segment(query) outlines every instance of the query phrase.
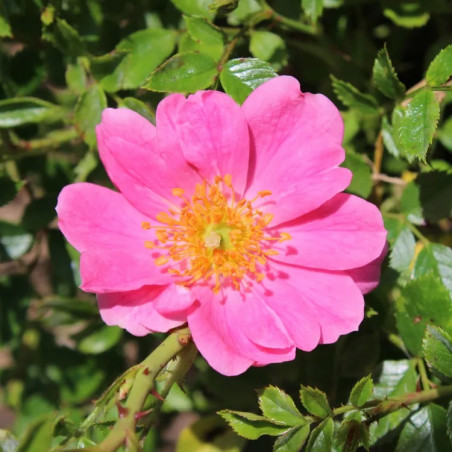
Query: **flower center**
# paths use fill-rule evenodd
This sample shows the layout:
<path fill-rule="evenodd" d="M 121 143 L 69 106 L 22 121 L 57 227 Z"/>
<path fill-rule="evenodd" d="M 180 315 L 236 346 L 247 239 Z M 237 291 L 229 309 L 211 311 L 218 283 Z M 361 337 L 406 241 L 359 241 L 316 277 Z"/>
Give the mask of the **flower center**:
<path fill-rule="evenodd" d="M 188 287 L 198 281 L 211 282 L 214 293 L 218 293 L 223 283 L 230 282 L 233 288 L 238 290 L 245 277 L 258 281 L 265 277 L 264 270 L 268 256 L 279 254 L 271 246 L 276 242 L 281 242 L 291 238 L 289 234 L 274 231 L 270 232 L 266 229 L 274 216 L 253 207 L 253 203 L 258 199 L 271 195 L 270 191 L 262 191 L 252 200 L 238 199 L 231 182 L 231 176 L 216 177 L 213 184 L 209 184 L 205 181 L 196 185 L 194 193 L 190 200 L 185 194 L 182 188 L 174 188 L 171 193 L 184 201 L 178 211 L 170 209 L 168 213 L 162 212 L 157 215 L 157 220 L 164 225 L 151 226 L 156 229 L 156 242 L 145 241 L 145 247 L 162 250 L 154 262 L 158 265 L 164 265 L 172 261 L 173 265 L 166 270 L 179 278 L 179 283 Z M 151 227 L 149 223 L 143 223 L 142 227 L 147 230 Z"/>

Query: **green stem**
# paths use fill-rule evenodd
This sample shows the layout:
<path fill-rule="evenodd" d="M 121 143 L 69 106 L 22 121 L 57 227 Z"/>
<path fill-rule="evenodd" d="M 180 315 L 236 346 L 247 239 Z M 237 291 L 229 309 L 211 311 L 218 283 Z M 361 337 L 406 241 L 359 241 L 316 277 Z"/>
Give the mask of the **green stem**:
<path fill-rule="evenodd" d="M 367 412 L 370 421 L 373 421 L 401 408 L 407 407 L 409 405 L 419 403 L 429 402 L 440 398 L 452 396 L 452 385 L 444 386 L 419 392 L 411 393 L 400 396 L 397 396 L 386 400 L 380 401 L 378 405 L 371 407 Z M 367 408 L 366 403 L 362 408 Z"/>
<path fill-rule="evenodd" d="M 130 436 L 132 444 L 135 438 L 135 429 L 137 421 L 149 394 L 155 387 L 155 379 L 165 366 L 189 344 L 191 339 L 189 328 L 183 328 L 174 332 L 165 339 L 140 365 L 141 369 L 137 373 L 131 390 L 124 406 L 119 407 L 119 418 L 108 435 L 96 449 L 99 452 L 108 452 L 117 450 Z M 186 353 L 183 357 L 187 358 Z"/>
<path fill-rule="evenodd" d="M 437 388 L 425 390 L 420 392 L 410 393 L 382 400 L 372 400 L 366 403 L 362 407 L 358 407 L 351 405 L 346 405 L 334 409 L 332 415 L 335 416 L 353 411 L 363 411 L 370 421 L 373 421 L 393 412 L 412 404 L 428 402 L 444 397 L 452 397 L 452 385 L 447 386 L 441 386 Z"/>
<path fill-rule="evenodd" d="M 177 356 L 174 365 L 169 369 L 167 371 L 170 375 L 166 378 L 164 387 L 159 392 L 161 399 L 156 401 L 152 408 L 152 411 L 150 415 L 144 423 L 145 429 L 149 429 L 151 425 L 155 423 L 165 400 L 174 383 L 181 382 L 191 367 L 198 352 L 198 351 L 194 343 L 189 343 Z"/>
<path fill-rule="evenodd" d="M 424 245 L 428 245 L 430 244 L 430 240 L 420 232 L 420 230 L 406 218 L 406 216 L 402 214 L 388 213 L 383 213 L 383 216 L 389 218 L 393 218 L 398 220 L 404 223 L 411 231 Z"/>
<path fill-rule="evenodd" d="M 423 390 L 429 390 L 431 386 L 428 377 L 424 362 L 422 358 L 418 358 L 417 361 L 417 365 Z"/>
<path fill-rule="evenodd" d="M 312 35 L 318 35 L 321 30 L 317 27 L 303 23 L 303 22 L 288 18 L 279 14 L 264 1 L 261 2 L 261 4 L 264 9 L 261 13 L 260 18 L 257 14 L 258 19 L 257 22 L 254 22 L 255 25 L 261 21 L 266 20 L 273 20 L 278 23 L 282 24 L 294 30 L 300 31 L 307 34 Z"/>

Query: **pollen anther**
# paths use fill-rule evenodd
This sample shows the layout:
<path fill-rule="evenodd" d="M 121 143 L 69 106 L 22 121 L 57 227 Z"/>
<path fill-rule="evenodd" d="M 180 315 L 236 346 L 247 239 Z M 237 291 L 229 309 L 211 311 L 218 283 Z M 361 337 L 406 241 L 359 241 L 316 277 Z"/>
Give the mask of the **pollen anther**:
<path fill-rule="evenodd" d="M 289 234 L 270 232 L 266 229 L 273 219 L 273 215 L 254 208 L 253 204 L 257 199 L 271 195 L 271 191 L 260 191 L 253 200 L 238 199 L 233 187 L 231 175 L 215 176 L 214 183 L 210 184 L 205 181 L 196 185 L 194 192 L 190 199 L 184 195 L 184 190 L 177 187 L 172 190 L 173 195 L 182 198 L 179 210 L 173 208 L 168 212 L 161 212 L 155 217 L 161 224 L 152 226 L 148 223 L 142 222 L 143 229 L 155 228 L 156 243 L 147 240 L 144 247 L 159 249 L 162 254 L 154 260 L 155 265 L 161 266 L 172 261 L 166 271 L 178 279 L 177 283 L 186 286 L 190 286 L 200 281 L 206 283 L 216 295 L 225 284 L 238 291 L 243 283 L 252 285 L 252 280 L 259 282 L 266 277 L 267 258 L 278 254 L 273 245 L 291 238 Z"/>

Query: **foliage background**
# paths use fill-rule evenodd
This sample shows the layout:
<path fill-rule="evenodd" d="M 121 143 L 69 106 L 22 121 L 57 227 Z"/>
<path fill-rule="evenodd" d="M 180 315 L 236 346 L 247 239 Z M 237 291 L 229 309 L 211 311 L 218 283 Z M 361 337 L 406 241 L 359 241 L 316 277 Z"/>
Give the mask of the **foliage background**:
<path fill-rule="evenodd" d="M 144 358 L 164 337 L 158 334 L 138 339 L 100 321 L 94 297 L 79 291 L 78 256 L 57 230 L 54 207 L 61 188 L 77 180 L 110 185 L 97 156 L 94 129 L 105 106 L 128 106 L 153 121 L 156 104 L 167 92 L 190 92 L 207 88 L 223 89 L 240 103 L 256 86 L 277 73 L 297 76 L 304 91 L 325 93 L 341 108 L 345 122 L 346 165 L 355 173 L 349 190 L 379 205 L 389 232 L 389 255 L 384 264 L 381 286 L 366 297 L 367 317 L 359 331 L 310 353 L 299 353 L 293 362 L 252 369 L 240 377 L 226 378 L 212 371 L 200 357 L 184 381 L 185 392 L 176 385 L 165 402 L 160 418 L 145 439 L 144 451 L 234 451 L 297 450 L 298 445 L 275 445 L 269 436 L 247 442 L 233 433 L 215 412 L 222 409 L 257 412 L 256 389 L 275 384 L 296 399 L 301 384 L 324 390 L 332 407 L 347 403 L 350 391 L 356 382 L 370 373 L 376 386 L 366 398 L 396 396 L 446 385 L 452 377 L 452 234 L 452 96 L 448 80 L 452 74 L 451 5 L 447 0 L 283 0 L 279 1 L 239 0 L 106 1 L 98 0 L 4 0 L 0 4 L 0 300 L 0 450 L 43 451 L 57 446 L 80 447 L 95 444 L 106 434 L 117 412 L 113 406 L 99 422 L 81 430 L 78 426 L 92 409 L 92 402 L 124 370 Z M 352 418 L 334 417 L 336 428 L 334 445 L 309 443 L 310 450 L 354 450 L 360 446 L 373 450 L 444 451 L 450 447 L 452 412 L 446 398 L 430 403 L 401 408 L 373 423 L 359 412 Z M 313 427 L 330 414 L 314 416 Z M 324 422 L 324 437 L 330 435 Z"/>

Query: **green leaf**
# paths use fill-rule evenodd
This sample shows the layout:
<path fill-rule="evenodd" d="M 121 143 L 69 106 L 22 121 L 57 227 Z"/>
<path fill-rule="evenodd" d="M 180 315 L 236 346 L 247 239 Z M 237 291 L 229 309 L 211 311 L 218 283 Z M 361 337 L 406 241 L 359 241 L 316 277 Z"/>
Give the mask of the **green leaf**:
<path fill-rule="evenodd" d="M 197 50 L 201 53 L 209 56 L 217 62 L 222 57 L 224 50 L 225 37 L 221 30 L 210 24 L 206 19 L 198 17 L 193 17 L 183 16 L 187 26 L 188 34 L 197 45 L 197 48 L 192 50 Z"/>
<path fill-rule="evenodd" d="M 435 404 L 429 404 L 412 415 L 409 420 L 404 426 L 401 433 L 396 447 L 395 452 L 441 452 L 449 450 L 451 445 L 447 436 L 446 427 L 446 409 Z"/>
<path fill-rule="evenodd" d="M 396 25 L 407 28 L 423 27 L 428 21 L 430 16 L 424 9 L 423 2 L 419 2 L 411 0 L 400 2 L 394 2 L 390 0 L 384 0 L 383 3 L 384 9 L 383 11 L 385 16 L 392 20 Z"/>
<path fill-rule="evenodd" d="M 313 430 L 311 434 L 306 448 L 306 452 L 331 452 L 332 448 L 333 437 L 334 431 L 334 422 L 330 416 L 323 421 Z"/>
<path fill-rule="evenodd" d="M 238 436 L 229 428 L 225 431 L 223 421 L 217 416 L 203 416 L 182 430 L 179 436 L 175 450 L 177 452 L 242 452 L 246 440 Z"/>
<path fill-rule="evenodd" d="M 242 104 L 251 92 L 266 81 L 277 76 L 277 74 L 269 64 L 257 58 L 239 58 L 228 61 L 221 70 L 220 75 L 220 80 L 225 92 L 231 96 L 237 103 Z"/>
<path fill-rule="evenodd" d="M 342 452 L 353 452 L 357 450 L 360 445 L 362 445 L 368 451 L 369 435 L 366 425 L 355 419 L 346 419 L 341 425 L 337 431 L 336 440 L 336 444 L 342 447 Z"/>
<path fill-rule="evenodd" d="M 209 7 L 211 0 L 170 0 L 175 6 L 177 8 L 182 12 L 187 15 L 195 15 L 204 17 L 210 19 L 214 18 L 214 14 Z"/>
<path fill-rule="evenodd" d="M 351 392 L 349 398 L 352 405 L 359 407 L 363 406 L 371 397 L 373 392 L 373 381 L 370 375 L 364 377 L 356 383 Z"/>
<path fill-rule="evenodd" d="M 270 63 L 277 70 L 279 70 L 286 66 L 288 61 L 288 54 L 285 42 L 279 35 L 268 31 L 262 31 L 259 30 L 251 32 L 249 48 L 252 55 L 257 58 Z"/>
<path fill-rule="evenodd" d="M 217 76 L 217 69 L 215 61 L 209 56 L 192 52 L 187 52 L 174 55 L 154 72 L 152 73 L 147 82 L 143 87 L 152 91 L 190 93 L 206 88 L 213 84 Z"/>
<path fill-rule="evenodd" d="M 397 325 L 400 333 L 408 350 L 415 355 L 419 354 L 421 350 L 422 341 L 427 323 L 439 326 L 449 333 L 452 333 L 452 301 L 449 292 L 431 272 L 427 274 L 409 282 L 406 286 L 401 289 L 401 295 L 397 302 L 397 311 L 396 315 Z"/>
<path fill-rule="evenodd" d="M 28 231 L 35 232 L 45 228 L 52 222 L 56 215 L 55 207 L 56 203 L 56 199 L 53 197 L 48 195 L 41 198 L 35 199 L 26 206 L 21 223 L 22 227 Z"/>
<path fill-rule="evenodd" d="M 351 149 L 347 149 L 345 160 L 341 166 L 345 167 L 351 170 L 353 176 L 350 184 L 347 190 L 352 193 L 367 199 L 370 194 L 373 186 L 371 167 L 364 161 L 363 155 L 357 153 Z"/>
<path fill-rule="evenodd" d="M 324 0 L 301 0 L 301 4 L 303 9 L 305 13 L 313 23 L 316 23 L 318 18 L 322 15 L 324 4 Z"/>
<path fill-rule="evenodd" d="M 412 182 L 406 187 L 402 197 L 402 211 L 407 214 L 409 219 L 413 222 L 419 224 L 423 224 L 425 219 L 432 222 L 436 222 L 444 218 L 449 218 L 452 214 L 452 174 L 442 171 L 431 171 L 426 173 L 422 173 Z"/>
<path fill-rule="evenodd" d="M 381 371 L 377 372 L 379 376 L 378 381 L 374 388 L 374 398 L 381 399 L 397 396 L 416 391 L 417 378 L 418 379 L 415 360 L 401 360 L 397 361 L 383 361 Z M 412 407 L 406 407 L 389 414 L 370 425 L 371 444 L 375 443 L 389 432 L 397 428 L 411 413 Z"/>
<path fill-rule="evenodd" d="M 238 7 L 239 1 L 240 0 L 212 0 L 209 4 L 209 9 L 214 13 L 216 12 L 220 14 L 227 14 L 233 11 Z"/>
<path fill-rule="evenodd" d="M 310 425 L 308 424 L 304 426 L 293 427 L 287 432 L 278 437 L 275 442 L 273 448 L 273 452 L 296 452 L 300 451 L 309 435 L 310 431 Z"/>
<path fill-rule="evenodd" d="M 338 79 L 331 74 L 331 77 L 333 89 L 336 95 L 343 103 L 345 105 L 351 108 L 355 108 L 361 112 L 367 114 L 378 114 L 378 109 L 376 100 L 370 95 L 361 93 L 356 87 L 349 83 Z"/>
<path fill-rule="evenodd" d="M 76 29 L 69 24 L 66 20 L 57 17 L 56 21 L 52 21 L 49 26 L 45 26 L 42 34 L 43 38 L 56 46 L 64 54 L 74 57 L 87 54 L 85 46 L 81 38 Z"/>
<path fill-rule="evenodd" d="M 384 46 L 378 53 L 373 68 L 373 76 L 372 80 L 377 89 L 383 93 L 386 96 L 392 99 L 403 97 L 406 89 L 403 83 L 400 82 L 392 65 L 386 46 Z"/>
<path fill-rule="evenodd" d="M 388 120 L 386 116 L 382 120 L 382 127 L 381 131 L 384 145 L 390 154 L 397 158 L 399 157 L 401 153 L 396 144 L 394 137 L 394 131 L 392 126 Z"/>
<path fill-rule="evenodd" d="M 155 112 L 149 108 L 147 104 L 138 99 L 131 97 L 127 97 L 119 100 L 118 103 L 119 106 L 128 108 L 138 113 L 142 116 L 149 120 L 150 122 L 155 124 Z"/>
<path fill-rule="evenodd" d="M 0 14 L 0 38 L 12 37 L 12 33 L 11 28 L 6 18 L 3 14 Z"/>
<path fill-rule="evenodd" d="M 401 116 L 393 117 L 394 132 L 398 148 L 402 151 L 403 155 L 410 161 L 417 159 L 425 161 L 428 148 L 432 141 L 439 117 L 440 110 L 438 102 L 433 92 L 429 89 L 425 89 L 415 95 L 406 108 L 401 110 Z"/>
<path fill-rule="evenodd" d="M 96 143 L 95 126 L 101 122 L 101 116 L 102 112 L 107 106 L 107 102 L 105 94 L 102 88 L 98 85 L 92 85 L 89 89 L 82 94 L 77 103 L 75 110 L 74 118 L 76 127 L 79 132 L 88 146 L 94 147 Z"/>
<path fill-rule="evenodd" d="M 446 82 L 452 75 L 452 44 L 446 47 L 439 52 L 428 67 L 426 75 L 426 80 L 429 86 L 440 86 Z"/>
<path fill-rule="evenodd" d="M 19 446 L 19 441 L 16 439 L 12 433 L 6 430 L 0 429 L 0 450 L 3 452 L 17 452 L 18 444 Z"/>
<path fill-rule="evenodd" d="M 439 328 L 429 325 L 427 329 L 425 337 L 423 341 L 422 348 L 424 356 L 428 363 L 434 370 L 438 371 L 443 375 L 447 377 L 452 377 L 452 337 L 444 331 Z"/>
<path fill-rule="evenodd" d="M 295 405 L 293 399 L 280 389 L 270 385 L 263 390 L 259 397 L 259 406 L 264 416 L 275 422 L 291 426 L 304 425 L 306 421 Z"/>
<path fill-rule="evenodd" d="M 33 243 L 33 235 L 29 233 L 20 226 L 0 220 L 0 262 L 3 262 L 16 259 L 20 257 L 28 251 Z"/>
<path fill-rule="evenodd" d="M 5 205 L 12 201 L 15 197 L 18 191 L 23 184 L 21 183 L 16 183 L 8 177 L 4 176 L 0 178 L 0 207 Z"/>
<path fill-rule="evenodd" d="M 452 152 L 452 116 L 449 116 L 441 125 L 437 132 L 437 136 L 442 145 L 448 150 Z"/>
<path fill-rule="evenodd" d="M 21 439 L 18 447 L 17 452 L 26 452 L 47 451 L 51 449 L 53 434 L 57 423 L 61 420 L 61 416 L 58 416 L 52 413 L 41 417 L 30 425 Z"/>
<path fill-rule="evenodd" d="M 113 381 L 113 382 L 94 403 L 95 407 L 94 408 L 80 426 L 80 430 L 83 432 L 87 431 L 91 427 L 105 418 L 111 406 L 116 402 L 116 398 L 118 393 L 124 397 L 125 397 L 133 382 L 137 373 L 140 369 L 139 365 L 131 367 Z"/>
<path fill-rule="evenodd" d="M 123 330 L 118 327 L 104 325 L 100 327 L 96 326 L 93 328 L 89 328 L 81 333 L 77 334 L 75 337 L 77 341 L 77 347 L 80 352 L 88 354 L 99 354 L 104 352 L 116 345 L 121 338 Z"/>
<path fill-rule="evenodd" d="M 256 439 L 263 435 L 278 436 L 288 431 L 289 427 L 274 423 L 266 418 L 252 413 L 227 410 L 223 410 L 218 413 L 231 427 L 237 434 L 245 438 L 252 440 Z"/>
<path fill-rule="evenodd" d="M 78 62 L 75 64 L 69 64 L 66 69 L 65 78 L 66 78 L 66 82 L 70 90 L 77 94 L 81 94 L 86 88 L 87 83 L 87 79 L 85 71 L 83 65 Z"/>
<path fill-rule="evenodd" d="M 331 410 L 325 393 L 315 388 L 308 387 L 301 385 L 300 395 L 301 401 L 306 410 L 317 417 L 324 418 L 331 414 Z"/>
<path fill-rule="evenodd" d="M 408 227 L 405 227 L 400 233 L 394 243 L 390 256 L 390 266 L 401 273 L 408 271 L 413 260 L 415 255 L 415 246 L 416 242 L 413 234 Z"/>
<path fill-rule="evenodd" d="M 37 98 L 29 97 L 0 100 L 0 128 L 9 128 L 31 123 L 52 122 L 59 120 L 64 116 L 65 112 L 62 108 L 49 102 Z"/>
<path fill-rule="evenodd" d="M 444 245 L 432 243 L 431 244 L 425 245 L 417 257 L 414 269 L 414 276 L 417 278 L 432 271 L 435 276 L 439 277 L 444 286 L 447 288 L 452 296 L 452 249 Z"/>
<path fill-rule="evenodd" d="M 124 89 L 134 89 L 145 83 L 150 74 L 167 58 L 171 55 L 175 47 L 176 39 L 176 32 L 169 30 L 154 28 L 156 29 L 147 29 L 138 31 L 129 35 L 125 38 L 116 46 L 115 52 L 93 60 L 97 65 L 97 76 L 100 77 L 100 83 L 105 90 L 109 92 L 113 92 Z M 98 66 L 104 58 L 106 66 L 103 68 Z"/>

